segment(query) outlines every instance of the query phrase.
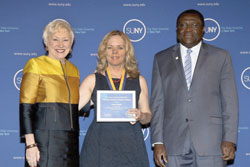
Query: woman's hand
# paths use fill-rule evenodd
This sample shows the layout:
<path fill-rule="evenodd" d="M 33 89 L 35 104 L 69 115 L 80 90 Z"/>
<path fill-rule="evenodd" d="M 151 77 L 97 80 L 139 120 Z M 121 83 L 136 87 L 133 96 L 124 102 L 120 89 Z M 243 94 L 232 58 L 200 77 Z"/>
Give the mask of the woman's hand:
<path fill-rule="evenodd" d="M 26 145 L 26 159 L 30 167 L 35 167 L 37 166 L 37 162 L 40 161 L 40 154 L 39 150 L 35 141 L 34 134 L 27 134 L 25 135 Z"/>
<path fill-rule="evenodd" d="M 135 118 L 135 119 L 136 121 L 134 121 L 130 122 L 133 126 L 136 122 L 137 121 L 143 122 L 145 119 L 146 118 L 145 113 L 141 112 L 139 109 L 135 108 L 131 109 L 128 111 L 128 113 L 131 117 Z"/>
<path fill-rule="evenodd" d="M 37 146 L 31 148 L 27 148 L 26 151 L 26 159 L 30 167 L 37 167 L 37 162 L 41 161 L 40 160 L 40 154 L 39 150 Z"/>

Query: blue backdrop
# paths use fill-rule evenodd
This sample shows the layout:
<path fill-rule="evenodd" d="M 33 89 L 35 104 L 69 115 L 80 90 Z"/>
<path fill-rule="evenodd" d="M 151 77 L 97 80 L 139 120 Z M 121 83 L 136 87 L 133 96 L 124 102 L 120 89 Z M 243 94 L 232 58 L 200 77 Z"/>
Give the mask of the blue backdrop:
<path fill-rule="evenodd" d="M 250 161 L 250 134 L 249 130 L 250 122 L 249 102 L 250 92 L 250 24 L 249 20 L 250 14 L 250 0 L 177 0 L 173 1 L 169 0 L 1 0 L 0 7 L 0 37 L 1 59 L 0 71 L 1 81 L 0 94 L 1 98 L 0 103 L 1 107 L 0 128 L 0 165 L 6 167 L 23 166 L 24 162 L 24 144 L 19 144 L 19 89 L 22 77 L 22 70 L 27 60 L 33 57 L 39 56 L 45 53 L 42 42 L 42 32 L 44 27 L 52 20 L 58 18 L 66 19 L 72 25 L 75 35 L 75 44 L 73 50 L 73 57 L 71 60 L 80 70 L 81 81 L 89 74 L 95 70 L 97 58 L 97 50 L 100 42 L 106 33 L 115 29 L 121 30 L 127 33 L 133 42 L 141 74 L 146 78 L 150 90 L 151 86 L 151 79 L 152 63 L 154 54 L 176 43 L 176 31 L 175 27 L 178 14 L 187 9 L 193 8 L 197 9 L 203 13 L 205 18 L 206 30 L 204 41 L 228 50 L 231 54 L 235 71 L 237 84 L 239 95 L 240 109 L 238 147 L 235 162 L 232 167 L 249 167 Z M 81 127 L 80 136 L 80 148 L 93 115 L 92 111 L 89 117 L 79 119 Z M 152 167 L 154 166 L 150 142 L 150 138 L 149 129 L 141 129 L 144 134 L 150 162 Z"/>

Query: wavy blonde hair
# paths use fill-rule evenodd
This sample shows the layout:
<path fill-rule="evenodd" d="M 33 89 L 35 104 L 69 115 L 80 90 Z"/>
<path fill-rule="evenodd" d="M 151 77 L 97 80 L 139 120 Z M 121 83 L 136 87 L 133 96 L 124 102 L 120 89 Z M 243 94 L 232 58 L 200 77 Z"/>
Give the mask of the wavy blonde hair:
<path fill-rule="evenodd" d="M 98 58 L 97 69 L 96 69 L 98 73 L 101 73 L 105 71 L 108 65 L 106 57 L 106 54 L 107 44 L 111 37 L 114 36 L 118 35 L 119 36 L 124 40 L 125 46 L 125 56 L 126 54 L 125 60 L 124 67 L 127 72 L 131 78 L 135 78 L 139 77 L 140 74 L 138 69 L 138 65 L 135 58 L 135 55 L 133 46 L 128 36 L 124 33 L 118 30 L 114 30 L 105 35 L 102 41 L 99 46 L 98 53 Z"/>

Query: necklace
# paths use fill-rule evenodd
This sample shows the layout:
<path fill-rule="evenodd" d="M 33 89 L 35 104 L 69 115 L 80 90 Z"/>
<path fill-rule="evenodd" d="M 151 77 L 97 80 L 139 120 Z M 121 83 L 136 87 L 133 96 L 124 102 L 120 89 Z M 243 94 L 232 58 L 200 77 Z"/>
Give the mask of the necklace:
<path fill-rule="evenodd" d="M 119 83 L 121 80 L 121 78 L 117 80 L 112 79 L 114 83 Z"/>
<path fill-rule="evenodd" d="M 116 90 L 116 87 L 115 87 L 113 79 L 111 77 L 110 72 L 108 67 L 105 72 L 105 75 L 106 79 L 108 82 L 110 89 L 111 90 Z M 121 79 L 120 86 L 119 84 L 119 89 L 117 90 L 123 90 L 126 82 L 126 78 L 127 74 L 124 68 L 123 73 Z M 116 82 L 118 82 L 117 80 Z"/>

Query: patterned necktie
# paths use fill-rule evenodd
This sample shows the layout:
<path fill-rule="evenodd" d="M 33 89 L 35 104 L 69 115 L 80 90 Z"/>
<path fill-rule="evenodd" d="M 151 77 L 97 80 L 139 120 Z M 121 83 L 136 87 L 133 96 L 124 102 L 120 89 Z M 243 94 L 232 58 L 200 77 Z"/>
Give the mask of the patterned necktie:
<path fill-rule="evenodd" d="M 193 50 L 189 49 L 188 48 L 187 53 L 185 57 L 184 70 L 184 71 L 186 79 L 186 81 L 188 89 L 190 88 L 190 86 L 192 79 L 192 68 L 191 57 L 190 55 L 192 51 Z"/>

